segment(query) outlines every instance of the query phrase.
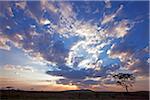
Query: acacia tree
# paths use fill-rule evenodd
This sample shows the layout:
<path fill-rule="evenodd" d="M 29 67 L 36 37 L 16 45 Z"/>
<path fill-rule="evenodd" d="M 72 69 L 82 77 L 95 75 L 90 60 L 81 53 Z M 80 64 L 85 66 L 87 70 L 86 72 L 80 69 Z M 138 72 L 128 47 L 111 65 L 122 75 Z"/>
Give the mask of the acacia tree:
<path fill-rule="evenodd" d="M 4 87 L 8 90 L 10 90 L 14 88 L 10 86 L 6 86 L 8 87 Z"/>
<path fill-rule="evenodd" d="M 118 74 L 114 74 L 113 77 L 116 81 L 117 84 L 122 86 L 122 87 L 126 89 L 126 92 L 128 92 L 128 88 L 133 86 L 133 85 L 135 81 L 135 76 L 133 74 L 127 73 L 116 73 Z"/>

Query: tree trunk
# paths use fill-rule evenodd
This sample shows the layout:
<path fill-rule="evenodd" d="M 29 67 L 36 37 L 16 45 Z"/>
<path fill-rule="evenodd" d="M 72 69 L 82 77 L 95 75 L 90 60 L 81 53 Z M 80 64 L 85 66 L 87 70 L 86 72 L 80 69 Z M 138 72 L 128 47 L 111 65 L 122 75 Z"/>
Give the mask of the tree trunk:
<path fill-rule="evenodd" d="M 126 90 L 127 94 L 128 92 L 128 86 L 125 86 Z"/>

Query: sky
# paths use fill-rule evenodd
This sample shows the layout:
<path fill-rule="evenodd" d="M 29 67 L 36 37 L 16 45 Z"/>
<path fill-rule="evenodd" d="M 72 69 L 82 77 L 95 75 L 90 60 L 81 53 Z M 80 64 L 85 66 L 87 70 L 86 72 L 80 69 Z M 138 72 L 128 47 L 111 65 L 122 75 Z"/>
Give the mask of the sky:
<path fill-rule="evenodd" d="M 7 87 L 11 87 L 15 89 L 27 90 L 48 91 L 79 90 L 77 89 L 89 89 L 97 91 L 124 91 L 124 89 L 116 84 L 115 80 L 112 78 L 112 74 L 117 73 L 132 73 L 136 78 L 134 86 L 128 90 L 131 91 L 144 91 L 149 90 L 149 65 L 150 61 L 149 56 L 149 1 L 108 1 L 110 0 L 102 1 L 50 1 L 43 0 L 39 1 L 0 1 L 0 81 L 0 88 L 3 89 Z"/>

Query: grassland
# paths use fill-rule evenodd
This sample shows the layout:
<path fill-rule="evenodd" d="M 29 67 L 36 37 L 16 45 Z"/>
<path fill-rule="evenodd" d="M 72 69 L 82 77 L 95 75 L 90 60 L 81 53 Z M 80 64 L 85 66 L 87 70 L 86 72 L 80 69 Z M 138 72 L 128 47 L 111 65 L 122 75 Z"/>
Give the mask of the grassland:
<path fill-rule="evenodd" d="M 1 90 L 0 95 L 0 100 L 149 100 L 149 92 L 145 91 L 141 92 L 131 92 L 127 94 L 128 93 L 120 92 L 102 92 L 86 91 L 70 91 L 56 92 L 52 92 L 36 91 L 24 91 L 8 90 Z"/>

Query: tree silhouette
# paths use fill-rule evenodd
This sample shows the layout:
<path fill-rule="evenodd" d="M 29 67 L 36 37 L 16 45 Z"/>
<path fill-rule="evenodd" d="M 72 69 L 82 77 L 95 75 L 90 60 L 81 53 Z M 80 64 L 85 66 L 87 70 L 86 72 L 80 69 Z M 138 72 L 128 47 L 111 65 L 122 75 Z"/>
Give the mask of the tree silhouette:
<path fill-rule="evenodd" d="M 4 87 L 9 90 L 13 89 L 14 88 L 10 86 L 6 86 L 8 87 Z"/>
<path fill-rule="evenodd" d="M 122 86 L 122 87 L 126 89 L 126 92 L 128 92 L 128 88 L 133 86 L 133 85 L 135 81 L 135 76 L 133 74 L 127 73 L 116 73 L 118 74 L 114 74 L 113 77 L 116 81 L 117 84 Z"/>

